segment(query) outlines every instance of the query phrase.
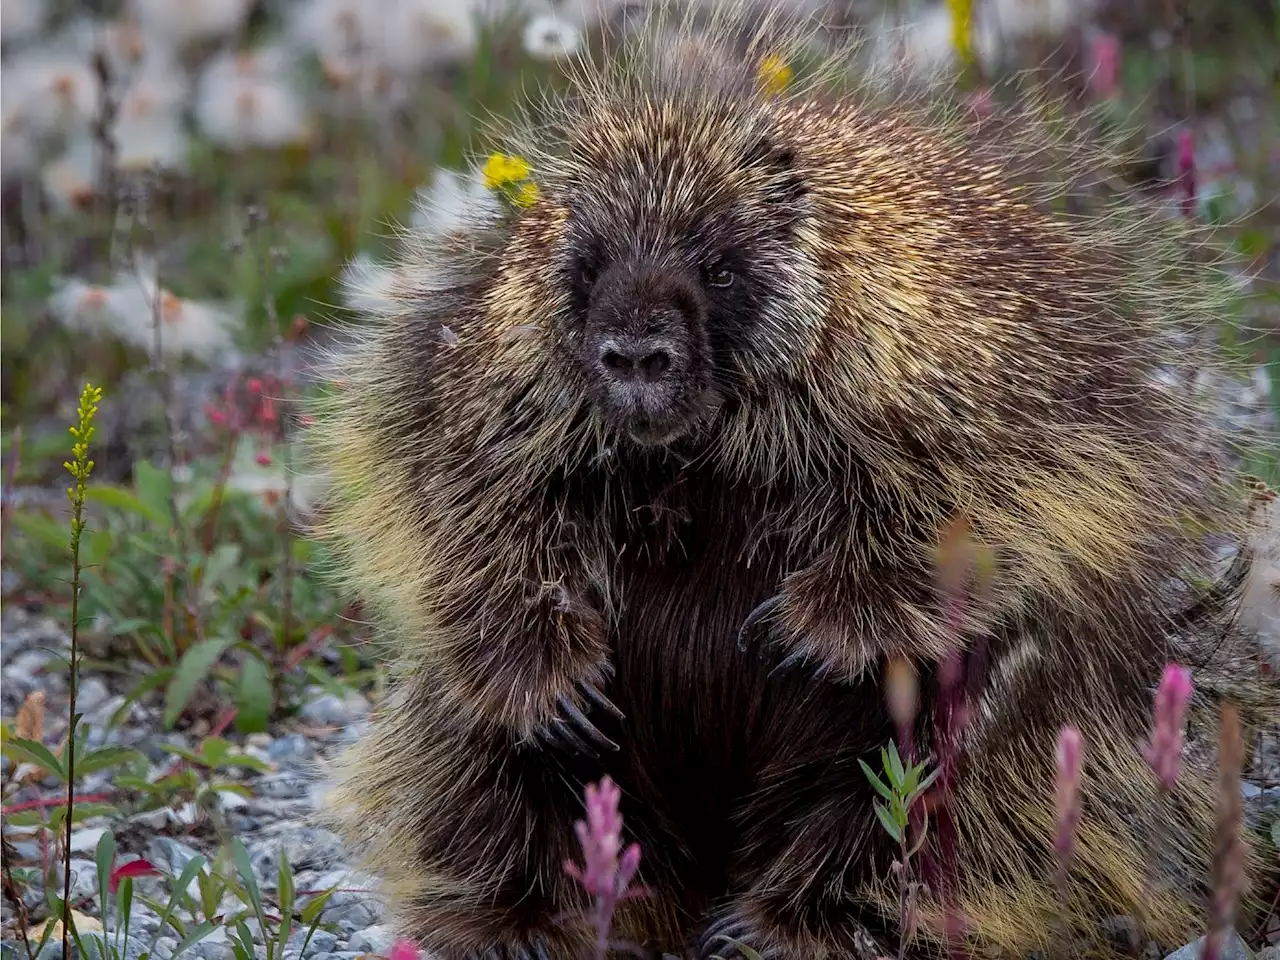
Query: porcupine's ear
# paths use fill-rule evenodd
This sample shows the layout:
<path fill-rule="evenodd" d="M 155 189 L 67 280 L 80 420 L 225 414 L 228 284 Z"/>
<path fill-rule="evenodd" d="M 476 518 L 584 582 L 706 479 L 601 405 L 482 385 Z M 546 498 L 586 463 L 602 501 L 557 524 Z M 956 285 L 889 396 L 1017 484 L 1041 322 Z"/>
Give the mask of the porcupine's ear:
<path fill-rule="evenodd" d="M 794 148 L 777 140 L 773 134 L 762 134 L 750 142 L 744 154 L 744 167 L 762 169 L 770 178 L 770 196 L 783 204 L 794 204 L 803 200 L 808 191 L 803 177 L 797 168 Z"/>

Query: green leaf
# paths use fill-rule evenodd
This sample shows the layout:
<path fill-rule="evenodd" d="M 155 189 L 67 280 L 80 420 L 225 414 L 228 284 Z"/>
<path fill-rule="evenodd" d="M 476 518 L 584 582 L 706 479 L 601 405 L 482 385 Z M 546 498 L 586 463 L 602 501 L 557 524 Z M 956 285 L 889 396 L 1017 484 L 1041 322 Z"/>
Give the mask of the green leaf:
<path fill-rule="evenodd" d="M 124 942 L 127 942 L 133 896 L 133 878 L 125 877 L 119 883 L 116 893 L 116 909 L 118 917 L 123 917 L 123 930 Z"/>
<path fill-rule="evenodd" d="M 135 761 L 143 755 L 137 750 L 129 747 L 109 746 L 90 751 L 82 757 L 77 755 L 75 768 L 77 776 L 90 774 L 118 766 L 122 766 Z"/>
<path fill-rule="evenodd" d="M 223 738 L 215 735 L 206 737 L 201 744 L 201 753 L 205 764 L 211 767 L 216 767 L 222 764 L 231 747 L 230 742 Z"/>
<path fill-rule="evenodd" d="M 259 890 L 256 879 L 249 856 L 240 838 L 232 837 L 229 842 L 232 860 L 245 885 L 250 901 L 258 920 L 260 928 L 266 936 L 267 927 Z"/>
<path fill-rule="evenodd" d="M 219 637 L 205 640 L 190 647 L 184 655 L 168 688 L 163 722 L 166 728 L 171 728 L 192 697 L 198 684 L 205 679 L 214 664 L 232 641 L 230 637 Z"/>
<path fill-rule="evenodd" d="M 137 702 L 146 694 L 167 684 L 174 673 L 173 668 L 166 667 L 149 674 L 136 684 L 125 697 L 125 702 L 112 716 L 108 724 L 109 727 L 116 727 Z"/>
<path fill-rule="evenodd" d="M 5 815 L 5 826 L 24 829 L 42 825 L 46 823 L 47 819 L 43 811 L 37 810 L 28 810 Z"/>
<path fill-rule="evenodd" d="M 256 656 L 247 656 L 242 665 L 236 700 L 237 704 L 236 729 L 241 733 L 265 732 L 273 706 L 273 691 L 269 668 L 263 660 Z"/>
<path fill-rule="evenodd" d="M 295 896 L 295 887 L 292 871 L 283 846 L 280 851 L 278 869 L 278 900 L 282 916 L 280 948 L 282 951 L 284 943 L 288 938 L 290 924 L 294 908 Z"/>
<path fill-rule="evenodd" d="M 859 763 L 864 773 L 878 794 L 887 800 L 891 800 L 893 795 L 889 788 L 884 784 L 867 763 L 863 760 L 859 759 Z"/>
<path fill-rule="evenodd" d="M 192 946 L 213 932 L 215 925 L 209 922 L 204 922 L 187 934 L 174 950 L 170 960 L 175 960 Z"/>
<path fill-rule="evenodd" d="M 105 906 L 108 902 L 109 884 L 109 876 L 115 859 L 116 843 L 113 831 L 108 828 L 100 838 L 96 849 L 95 860 L 97 872 L 97 883 L 103 923 L 105 932 L 107 925 L 107 912 Z"/>
<path fill-rule="evenodd" d="M 173 486 L 173 481 L 170 473 L 146 461 L 141 460 L 134 463 L 134 482 L 141 505 L 151 515 L 163 518 L 160 522 L 167 527 L 172 522 L 169 499 Z"/>
<path fill-rule="evenodd" d="M 196 855 L 186 862 L 177 880 L 171 882 L 169 901 L 161 912 L 149 903 L 153 912 L 158 913 L 160 919 L 148 950 L 149 953 L 154 953 L 155 944 L 163 934 L 166 924 L 172 922 L 173 927 L 180 937 L 185 937 L 184 929 L 176 917 L 170 919 L 178 901 L 187 899 L 187 890 L 192 880 L 205 864 L 206 860 L 202 855 Z"/>
<path fill-rule="evenodd" d="M 66 774 L 62 764 L 44 744 L 34 740 L 19 738 L 5 740 L 2 750 L 11 757 L 23 762 L 28 762 L 56 776 L 58 780 L 66 783 Z"/>
<path fill-rule="evenodd" d="M 56 551 L 60 554 L 65 553 L 68 543 L 68 530 L 66 524 L 54 521 L 45 515 L 22 512 L 14 512 L 12 520 L 13 525 L 25 534 L 50 549 Z"/>
<path fill-rule="evenodd" d="M 763 960 L 762 956 L 756 951 L 750 947 L 726 935 L 721 934 L 717 934 L 715 938 L 743 954 L 744 960 Z"/>
<path fill-rule="evenodd" d="M 874 807 L 875 812 L 882 825 L 895 841 L 901 842 L 902 834 L 900 827 L 892 818 L 889 812 L 883 805 L 876 803 Z"/>
<path fill-rule="evenodd" d="M 319 893 L 310 899 L 300 914 L 302 922 L 309 925 L 314 929 L 319 922 L 323 912 L 330 898 L 336 891 L 336 886 Z"/>
<path fill-rule="evenodd" d="M 253 960 L 255 953 L 252 933 L 242 919 L 238 920 L 234 926 L 240 942 L 238 953 L 238 960 Z M 265 941 L 267 940 L 266 929 L 262 927 L 262 933 Z M 268 960 L 271 960 L 270 944 L 268 940 Z"/>
<path fill-rule="evenodd" d="M 888 745 L 888 756 L 894 780 L 894 785 L 901 787 L 906 779 L 905 772 L 897 750 L 896 744 L 891 740 Z"/>
<path fill-rule="evenodd" d="M 166 501 L 165 510 L 157 510 L 154 505 L 144 501 L 127 488 L 113 485 L 95 484 L 86 489 L 86 498 L 112 508 L 133 513 L 162 528 L 166 528 L 170 522 Z"/>
<path fill-rule="evenodd" d="M 72 822 L 77 823 L 96 817 L 122 817 L 122 812 L 115 806 L 103 803 L 82 803 L 78 802 L 73 805 Z"/>

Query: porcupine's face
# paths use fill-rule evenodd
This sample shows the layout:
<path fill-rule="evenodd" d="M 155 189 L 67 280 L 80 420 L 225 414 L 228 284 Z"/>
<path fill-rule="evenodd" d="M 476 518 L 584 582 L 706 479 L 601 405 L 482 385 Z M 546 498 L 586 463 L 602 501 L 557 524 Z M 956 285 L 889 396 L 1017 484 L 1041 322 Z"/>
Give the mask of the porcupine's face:
<path fill-rule="evenodd" d="M 764 343 L 777 350 L 778 316 L 785 314 L 794 291 L 779 280 L 794 257 L 794 228 L 804 204 L 804 189 L 788 149 L 769 133 L 742 130 L 741 114 L 717 117 L 712 106 L 703 107 L 697 127 L 660 103 L 624 114 L 592 118 L 592 137 L 571 146 L 572 170 L 561 195 L 568 213 L 562 254 L 563 278 L 570 290 L 570 308 L 561 333 L 605 422 L 618 433 L 645 447 L 672 442 L 712 419 L 725 402 L 745 387 Z"/>

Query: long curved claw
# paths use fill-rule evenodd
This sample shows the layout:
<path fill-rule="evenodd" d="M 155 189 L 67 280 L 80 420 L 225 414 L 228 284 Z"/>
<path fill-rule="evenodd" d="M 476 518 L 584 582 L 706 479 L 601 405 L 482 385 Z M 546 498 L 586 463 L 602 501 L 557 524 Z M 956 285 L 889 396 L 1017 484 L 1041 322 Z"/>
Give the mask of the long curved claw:
<path fill-rule="evenodd" d="M 754 608 L 748 615 L 740 627 L 737 637 L 737 646 L 739 650 L 745 652 L 748 647 L 748 633 L 763 620 L 778 609 L 782 605 L 784 598 L 781 593 L 765 600 Z M 760 656 L 764 656 L 763 649 Z"/>
<path fill-rule="evenodd" d="M 620 749 L 619 745 L 600 731 L 575 704 L 565 698 L 559 701 L 560 708 L 567 716 L 570 724 L 593 741 L 611 751 L 616 751 Z"/>
<path fill-rule="evenodd" d="M 623 712 L 617 707 L 592 684 L 580 683 L 580 687 L 585 695 L 593 704 L 620 721 L 625 719 Z"/>
<path fill-rule="evenodd" d="M 557 718 L 538 731 L 538 736 L 546 743 L 553 747 L 573 753 L 578 753 L 594 760 L 599 760 L 598 751 L 586 740 L 578 734 L 568 720 Z"/>
<path fill-rule="evenodd" d="M 569 697 L 562 697 L 557 700 L 558 716 L 537 732 L 539 738 L 552 746 L 599 760 L 599 749 L 615 752 L 621 749 L 619 744 L 602 732 L 582 708 Z M 579 681 L 578 688 L 586 702 L 588 710 L 594 707 L 618 720 L 625 719 L 624 714 L 593 684 Z M 612 676 L 612 666 L 606 666 L 607 672 Z"/>

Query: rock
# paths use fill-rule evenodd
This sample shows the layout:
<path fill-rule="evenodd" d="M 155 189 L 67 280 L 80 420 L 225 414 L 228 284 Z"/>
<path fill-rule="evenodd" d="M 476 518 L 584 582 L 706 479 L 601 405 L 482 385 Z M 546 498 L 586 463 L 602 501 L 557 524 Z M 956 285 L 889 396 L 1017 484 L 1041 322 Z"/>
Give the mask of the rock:
<path fill-rule="evenodd" d="M 219 925 L 205 938 L 188 948 L 185 955 L 202 960 L 235 960 L 235 953 L 225 927 Z"/>
<path fill-rule="evenodd" d="M 81 680 L 77 687 L 76 696 L 76 711 L 86 714 L 102 706 L 110 697 L 110 692 L 105 683 L 99 678 L 91 676 Z"/>
<path fill-rule="evenodd" d="M 166 868 L 171 876 L 177 877 L 189 861 L 201 854 L 186 845 L 167 837 L 154 837 L 148 845 L 148 857 L 157 867 Z M 188 894 L 193 897 L 199 897 L 197 878 L 193 876 L 187 888 Z M 201 871 L 205 873 L 209 872 L 208 857 Z"/>
<path fill-rule="evenodd" d="M 1220 955 L 1222 960 L 1251 960 L 1251 952 L 1237 932 L 1233 931 L 1227 937 Z M 1166 956 L 1164 960 L 1199 960 L 1204 948 L 1206 938 L 1202 937 L 1196 941 L 1181 948 Z"/>
<path fill-rule="evenodd" d="M 365 953 L 373 953 L 386 956 L 395 938 L 394 931 L 390 925 L 375 925 L 360 931 L 351 937 L 348 946 L 350 950 Z"/>
<path fill-rule="evenodd" d="M 83 960 L 138 960 L 146 952 L 147 944 L 132 935 L 123 942 L 122 949 L 117 952 L 114 945 L 115 934 L 112 930 L 108 935 L 108 948 L 103 951 L 100 932 L 85 932 L 80 935 L 85 948 Z M 50 940 L 37 955 L 37 960 L 62 960 L 62 939 L 58 937 Z M 25 959 L 26 955 L 19 942 L 19 952 L 14 954 L 5 953 L 5 960 Z M 71 953 L 74 960 L 79 960 L 81 954 L 72 942 Z"/>
<path fill-rule="evenodd" d="M 73 831 L 70 840 L 71 853 L 85 853 L 92 854 L 96 853 L 97 845 L 101 837 L 107 832 L 106 827 L 100 828 L 85 828 Z"/>
<path fill-rule="evenodd" d="M 277 773 L 260 777 L 255 784 L 255 793 L 259 798 L 295 800 L 306 798 L 309 785 L 308 779 L 295 773 Z"/>
<path fill-rule="evenodd" d="M 307 942 L 307 929 L 302 929 L 297 931 L 291 936 L 286 948 L 286 957 L 291 950 L 294 956 L 300 960 L 306 960 L 317 954 L 330 953 L 336 948 L 338 939 L 336 935 L 328 931 L 317 928 L 311 936 L 310 941 Z M 303 957 L 302 951 L 303 943 L 307 943 L 305 956 Z"/>
<path fill-rule="evenodd" d="M 282 850 L 291 868 L 325 869 L 340 861 L 343 851 L 340 838 L 330 831 L 320 828 L 289 826 L 273 835 L 253 843 L 248 848 L 255 872 L 269 889 L 274 889 L 278 874 L 279 857 Z"/>
<path fill-rule="evenodd" d="M 312 755 L 313 749 L 307 738 L 300 734 L 295 733 L 276 739 L 265 747 L 269 759 L 278 763 L 296 763 L 306 759 Z"/>
<path fill-rule="evenodd" d="M 156 942 L 154 948 L 153 955 L 161 960 L 169 960 L 178 944 L 177 940 L 167 937 L 160 937 Z"/>
<path fill-rule="evenodd" d="M 343 726 L 358 719 L 369 711 L 369 701 L 360 694 L 353 691 L 343 700 L 332 694 L 326 693 L 309 700 L 299 712 L 302 717 L 310 722 L 326 725 Z"/>
<path fill-rule="evenodd" d="M 73 900 L 83 897 L 97 898 L 97 867 L 95 861 L 77 858 L 71 858 L 71 893 Z M 61 862 L 59 862 L 56 869 L 58 895 L 61 896 L 64 875 Z M 73 841 L 76 836 L 73 832 Z"/>

